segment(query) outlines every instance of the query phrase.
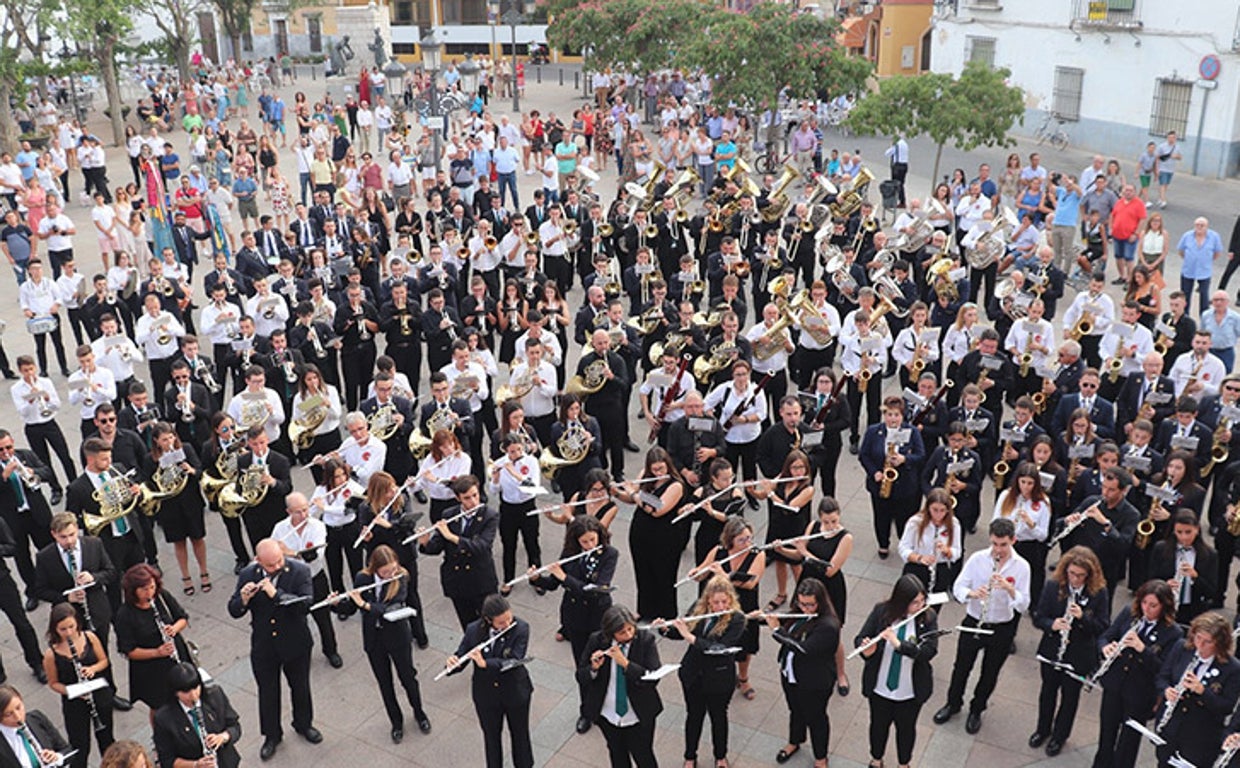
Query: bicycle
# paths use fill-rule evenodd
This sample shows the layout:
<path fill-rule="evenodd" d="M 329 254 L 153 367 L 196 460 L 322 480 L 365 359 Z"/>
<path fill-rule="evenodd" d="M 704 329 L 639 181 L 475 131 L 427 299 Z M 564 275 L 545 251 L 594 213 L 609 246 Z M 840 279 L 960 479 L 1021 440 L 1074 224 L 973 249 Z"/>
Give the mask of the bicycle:
<path fill-rule="evenodd" d="M 792 153 L 780 154 L 776 148 L 771 148 L 766 151 L 756 156 L 753 166 L 758 173 L 765 174 L 771 174 L 776 173 L 786 164 L 793 164 L 793 157 Z"/>
<path fill-rule="evenodd" d="M 1070 138 L 1064 129 L 1064 120 L 1053 114 L 1048 114 L 1042 123 L 1035 132 L 1034 136 L 1039 146 L 1048 143 L 1056 150 L 1063 151 L 1067 149 L 1070 143 Z"/>

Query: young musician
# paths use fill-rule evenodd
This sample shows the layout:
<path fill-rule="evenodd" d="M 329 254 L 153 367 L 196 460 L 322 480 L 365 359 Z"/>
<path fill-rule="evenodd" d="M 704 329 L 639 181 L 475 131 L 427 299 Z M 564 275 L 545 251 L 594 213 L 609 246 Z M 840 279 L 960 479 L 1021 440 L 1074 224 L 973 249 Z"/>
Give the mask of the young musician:
<path fill-rule="evenodd" d="M 542 482 L 538 459 L 532 455 L 526 455 L 524 442 L 514 434 L 505 439 L 503 446 L 506 456 L 493 464 L 490 475 L 490 489 L 500 497 L 500 529 L 504 585 L 499 590 L 505 597 L 512 589 L 506 584 L 515 578 L 517 537 L 519 533 L 524 541 L 529 567 L 538 567 L 541 563 L 541 551 L 538 538 L 539 516 L 527 514 L 535 509 L 536 494 L 532 491 Z M 537 593 L 542 594 L 543 588 L 534 584 Z"/>
<path fill-rule="evenodd" d="M 921 708 L 931 694 L 933 683 L 931 660 L 937 655 L 939 630 L 936 611 L 926 608 L 928 594 L 919 579 L 911 574 L 905 574 L 896 582 L 889 599 L 874 606 L 853 644 L 858 648 L 875 638 L 879 642 L 862 652 L 865 662 L 861 691 L 869 702 L 870 722 L 870 767 L 878 768 L 882 765 L 889 733 L 894 725 L 896 736 L 897 761 L 900 766 L 910 766 L 916 735 L 916 721 Z"/>
<path fill-rule="evenodd" d="M 56 729 L 48 717 L 38 710 L 27 710 L 20 693 L 11 685 L 0 684 L 0 733 L 4 738 L 0 740 L 0 758 L 10 765 L 19 768 L 40 768 L 44 765 L 60 765 L 64 763 L 62 755 L 70 750 L 70 745 Z M 24 747 L 25 757 L 20 759 L 14 750 L 15 743 Z"/>
<path fill-rule="evenodd" d="M 920 433 L 916 430 L 903 424 L 903 400 L 898 396 L 890 396 L 884 402 L 883 422 L 868 427 L 860 451 L 860 460 L 866 476 L 866 490 L 870 494 L 879 557 L 884 560 L 890 553 L 890 534 L 893 524 L 898 532 L 902 530 L 915 505 L 920 489 L 918 480 L 925 452 Z"/>
<path fill-rule="evenodd" d="M 1040 594 L 1045 581 L 1046 541 L 1051 521 L 1052 505 L 1044 487 L 1037 465 L 1032 462 L 1022 462 L 1016 469 L 1009 487 L 1001 492 L 995 504 L 992 519 L 1009 519 L 1014 523 L 1016 535 L 1015 551 L 1029 563 L 1031 570 L 1031 594 Z M 1049 451 L 1049 446 L 1043 445 L 1044 450 Z"/>
<path fill-rule="evenodd" d="M 754 531 L 752 525 L 739 515 L 730 515 L 724 525 L 716 547 L 691 572 L 701 583 L 709 574 L 726 575 L 735 589 L 742 610 L 748 614 L 758 610 L 758 586 L 767 563 L 767 553 L 763 550 L 754 548 Z M 749 667 L 751 659 L 758 652 L 759 642 L 758 624 L 754 622 L 747 626 L 739 641 L 740 650 L 736 657 L 738 670 L 737 688 L 747 701 L 755 698 L 756 692 L 749 683 Z"/>
<path fill-rule="evenodd" d="M 840 643 L 840 623 L 831 605 L 824 585 L 815 579 L 806 579 L 797 586 L 792 605 L 792 612 L 810 614 L 813 618 L 782 619 L 776 614 L 765 615 L 767 625 L 774 630 L 772 637 L 780 646 L 778 660 L 785 700 L 789 710 L 789 742 L 776 754 L 776 762 L 783 764 L 799 751 L 808 731 L 814 756 L 814 768 L 826 768 L 830 734 L 830 723 L 827 709 L 837 671 L 836 667 L 837 647 Z"/>
<path fill-rule="evenodd" d="M 967 448 L 968 430 L 964 422 L 952 422 L 946 429 L 946 445 L 935 446 L 921 473 L 920 487 L 923 495 L 928 495 L 931 490 L 938 488 L 947 492 L 954 515 L 966 530 L 974 530 L 980 515 L 980 489 L 985 474 L 980 455 Z"/>
<path fill-rule="evenodd" d="M 1225 585 L 1220 585 L 1216 580 L 1218 572 L 1218 555 L 1212 547 L 1203 540 L 1201 528 L 1197 516 L 1191 509 L 1180 508 L 1173 514 L 1170 536 L 1154 545 L 1150 563 L 1150 577 L 1167 581 L 1175 595 L 1175 612 L 1177 621 L 1184 625 L 1222 601 L 1221 587 L 1225 592 Z"/>
<path fill-rule="evenodd" d="M 68 603 L 60 603 L 51 609 L 47 637 L 49 647 L 43 657 L 43 669 L 47 677 L 47 686 L 62 696 L 61 703 L 66 731 L 71 744 L 77 745 L 79 750 L 71 762 L 72 768 L 85 768 L 90 756 L 90 741 L 92 730 L 101 754 L 113 743 L 113 712 L 112 689 L 108 684 L 84 696 L 70 699 L 66 686 L 90 681 L 98 677 L 106 680 L 105 672 L 111 665 L 106 650 L 95 633 L 85 629 L 73 606 Z M 96 716 L 100 728 L 94 729 Z"/>
<path fill-rule="evenodd" d="M 239 717 L 221 687 L 203 685 L 198 669 L 189 661 L 182 661 L 168 672 L 168 685 L 175 697 L 156 712 L 153 725 L 155 746 L 161 765 L 173 768 L 191 768 L 207 759 L 212 759 L 217 768 L 238 768 L 242 760 L 235 744 L 242 736 Z M 142 768 L 134 763 L 123 768 Z M 105 756 L 104 765 L 109 763 Z"/>
<path fill-rule="evenodd" d="M 802 535 L 810 520 L 814 492 L 809 459 L 802 451 L 794 448 L 783 452 L 784 457 L 778 471 L 767 476 L 772 479 L 762 481 L 757 487 L 750 489 L 751 496 L 768 501 L 768 520 L 765 544 L 770 544 Z M 767 606 L 767 610 L 774 610 L 783 604 L 787 594 L 787 578 L 790 565 L 794 582 L 800 578 L 800 557 L 792 557 L 781 546 L 768 550 L 767 561 L 774 561 L 777 580 L 777 595 Z M 799 411 L 799 403 L 795 410 Z"/>
<path fill-rule="evenodd" d="M 646 679 L 647 673 L 658 670 L 661 665 L 655 637 L 650 632 L 638 629 L 634 615 L 624 606 L 614 605 L 603 614 L 599 630 L 592 634 L 578 662 L 577 679 L 583 690 L 583 706 L 585 716 L 599 725 L 606 740 L 612 768 L 621 768 L 635 764 L 640 768 L 655 768 L 657 762 L 653 752 L 656 719 L 664 707 L 656 687 L 658 681 Z"/>
<path fill-rule="evenodd" d="M 1240 698 L 1240 661 L 1233 657 L 1234 639 L 1227 620 L 1218 612 L 1208 612 L 1193 619 L 1183 644 L 1178 643 L 1171 649 L 1156 678 L 1156 688 L 1162 692 L 1160 705 L 1155 712 L 1156 723 L 1166 723 L 1156 732 L 1166 742 L 1155 750 L 1161 765 L 1177 754 L 1193 765 L 1209 765 L 1217 756 L 1225 731 L 1224 723 Z"/>
<path fill-rule="evenodd" d="M 302 558 L 311 564 L 320 554 L 324 556 L 326 568 L 312 566 L 317 582 L 319 573 L 323 572 L 323 580 L 329 582 L 331 591 L 340 592 L 344 591 L 344 568 L 347 560 L 349 574 L 355 573 L 362 568 L 362 551 L 354 545 L 361 530 L 357 512 L 365 497 L 365 487 L 350 477 L 348 465 L 340 460 L 329 459 L 323 463 L 322 481 L 314 490 L 310 498 L 309 509 L 312 517 L 322 523 L 324 542 L 326 546 Z M 316 602 L 323 597 L 315 597 Z"/>
<path fill-rule="evenodd" d="M 408 574 L 406 581 L 408 592 L 405 603 L 417 611 L 411 622 L 414 640 L 421 650 L 429 646 L 418 585 L 418 559 L 414 543 L 405 543 L 406 539 L 415 532 L 413 528 L 423 513 L 413 512 L 410 496 L 388 473 L 380 471 L 372 475 L 365 490 L 364 501 L 358 506 L 358 522 L 360 530 L 371 529 L 362 536 L 367 557 L 379 546 L 386 545 L 394 551 Z"/>
<path fill-rule="evenodd" d="M 817 446 L 808 447 L 812 473 L 819 476 L 823 496 L 834 496 L 838 463 L 842 451 L 843 435 L 851 420 L 851 409 L 847 398 L 840 395 L 840 385 L 833 371 L 828 368 L 822 368 L 813 373 L 813 400 L 805 399 L 806 411 L 807 433 L 819 432 L 821 436 Z"/>
<path fill-rule="evenodd" d="M 963 529 L 952 508 L 950 495 L 943 488 L 932 488 L 926 495 L 925 507 L 906 522 L 898 548 L 899 555 L 904 562 L 903 574 L 916 575 L 928 593 L 950 592 L 954 578 L 959 571 L 963 554 Z"/>
<path fill-rule="evenodd" d="M 472 662 L 473 668 L 471 691 L 475 709 L 483 731 L 486 757 L 486 768 L 503 768 L 502 730 L 505 719 L 509 728 L 515 768 L 533 768 L 534 759 L 529 732 L 529 710 L 533 689 L 528 671 L 525 666 L 530 631 L 528 623 L 514 617 L 507 600 L 492 593 L 481 604 L 480 617 L 468 623 L 462 640 L 455 653 L 447 659 L 446 666 L 457 674 Z"/>
<path fill-rule="evenodd" d="M 194 446 L 188 443 L 183 443 L 172 425 L 165 422 L 158 422 L 152 429 L 152 449 L 146 460 L 145 476 L 152 479 L 148 483 L 155 485 L 154 478 L 166 473 L 170 466 L 178 467 L 183 478 L 183 486 L 179 492 L 162 498 L 158 503 L 158 520 L 164 532 L 165 542 L 174 545 L 175 558 L 181 575 L 182 592 L 190 597 L 196 592 L 189 571 L 189 543 L 192 547 L 200 575 L 200 582 L 204 594 L 212 591 L 212 584 L 207 565 L 205 538 L 204 504 L 198 480 L 202 466 Z M 157 492 L 168 493 L 172 488 L 157 487 Z"/>
<path fill-rule="evenodd" d="M 459 507 L 445 511 L 445 516 L 420 537 L 418 550 L 423 554 L 432 555 L 444 554 L 440 570 L 440 579 L 444 595 L 452 600 L 455 611 L 463 629 L 467 629 L 476 618 L 485 598 L 498 588 L 492 556 L 492 548 L 498 525 L 499 516 L 482 502 L 479 481 L 474 476 L 465 476 L 453 481 L 453 489 Z M 449 519 L 459 514 L 460 518 L 449 523 Z"/>
<path fill-rule="evenodd" d="M 1037 651 L 1041 667 L 1041 687 L 1036 728 L 1028 741 L 1030 748 L 1037 749 L 1045 742 L 1047 755 L 1053 757 L 1059 754 L 1071 732 L 1080 698 L 1081 681 L 1064 673 L 1069 670 L 1076 676 L 1089 676 L 1097 665 L 1097 638 L 1106 629 L 1109 619 L 1109 605 L 1104 578 L 1096 556 L 1088 549 L 1077 547 L 1066 552 L 1060 559 L 1052 577 L 1045 583 L 1034 622 L 1044 633 Z"/>

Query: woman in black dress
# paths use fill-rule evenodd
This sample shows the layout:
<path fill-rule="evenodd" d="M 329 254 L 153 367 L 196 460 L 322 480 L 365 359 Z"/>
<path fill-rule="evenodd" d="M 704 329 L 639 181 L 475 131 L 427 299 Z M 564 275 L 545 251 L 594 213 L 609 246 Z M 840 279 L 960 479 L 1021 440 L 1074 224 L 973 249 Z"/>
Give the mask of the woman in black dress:
<path fill-rule="evenodd" d="M 112 687 L 106 684 L 89 695 L 94 702 L 84 696 L 73 699 L 68 698 L 66 686 L 96 679 L 106 680 L 105 671 L 111 666 L 107 653 L 96 634 L 82 628 L 74 605 L 65 602 L 53 606 L 50 613 L 47 639 L 50 647 L 44 654 L 43 665 L 48 687 L 62 696 L 62 711 L 68 740 L 79 750 L 70 761 L 71 768 L 86 768 L 91 753 L 90 736 L 93 731 L 101 754 L 113 743 L 113 714 Z"/>
<path fill-rule="evenodd" d="M 847 426 L 851 423 L 851 410 L 847 398 L 840 392 L 834 372 L 829 368 L 821 368 L 814 375 L 814 399 L 804 398 L 806 420 L 810 425 L 810 431 L 822 431 L 822 438 L 819 444 L 809 449 L 813 473 L 819 476 L 823 496 L 834 496 L 836 485 L 836 470 L 842 450 L 843 435 Z"/>
<path fill-rule="evenodd" d="M 828 496 L 821 499 L 818 506 L 817 520 L 807 526 L 801 535 L 813 535 L 826 532 L 822 537 L 777 547 L 783 554 L 792 558 L 800 558 L 801 567 L 798 585 L 807 579 L 814 579 L 824 584 L 832 607 L 842 626 L 847 607 L 847 587 L 841 570 L 850 556 L 854 543 L 854 536 L 842 526 L 840 505 L 833 497 Z M 843 645 L 839 644 L 836 655 L 837 689 L 842 697 L 850 692 L 850 684 L 845 670 Z"/>
<path fill-rule="evenodd" d="M 597 419 L 585 413 L 579 396 L 569 393 L 560 396 L 559 417 L 551 426 L 551 444 L 544 448 L 557 458 L 564 458 L 561 443 L 567 434 L 580 435 L 581 440 L 588 441 L 584 457 L 576 463 L 561 466 L 556 472 L 555 477 L 559 484 L 563 498 L 567 501 L 580 491 L 587 471 L 601 467 L 602 435 Z"/>
<path fill-rule="evenodd" d="M 755 548 L 753 527 L 742 516 L 730 515 L 724 525 L 718 544 L 693 571 L 702 583 L 707 575 L 726 576 L 734 587 L 742 610 L 747 614 L 758 611 L 758 587 L 766 566 L 767 556 L 764 550 Z M 748 622 L 740 642 L 741 652 L 737 656 L 737 688 L 746 699 L 751 700 L 757 695 L 749 682 L 749 666 L 751 658 L 759 649 L 758 622 Z"/>
<path fill-rule="evenodd" d="M 732 464 L 722 457 L 715 457 L 706 467 L 707 482 L 689 496 L 693 503 L 693 515 L 676 526 L 684 526 L 685 533 L 694 520 L 699 523 L 694 538 L 694 563 L 702 563 L 719 544 L 726 520 L 732 515 L 743 515 L 747 498 L 743 489 L 734 487 L 736 480 Z"/>
<path fill-rule="evenodd" d="M 835 660 L 840 642 L 840 623 L 832 608 L 824 585 L 815 579 L 805 579 L 797 586 L 792 605 L 792 612 L 815 615 L 813 619 L 782 619 L 773 614 L 766 617 L 767 624 L 774 630 L 773 639 L 781 645 L 777 658 L 785 700 L 789 710 L 789 742 L 776 754 L 776 762 L 783 764 L 799 751 L 808 731 L 810 736 L 815 768 L 827 768 L 830 733 L 828 706 L 836 673 Z"/>
<path fill-rule="evenodd" d="M 144 475 L 149 478 L 148 485 L 154 486 L 157 473 L 173 477 L 176 473 L 171 467 L 161 468 L 166 456 L 175 456 L 179 450 L 184 456 L 173 464 L 184 478 L 182 489 L 175 494 L 162 498 L 158 503 L 157 519 L 164 532 L 165 542 L 173 544 L 175 557 L 181 576 L 182 590 L 185 595 L 192 595 L 196 592 L 189 572 L 187 538 L 192 546 L 200 574 L 200 583 L 204 593 L 211 592 L 212 584 L 207 565 L 205 538 L 204 501 L 199 489 L 199 476 L 202 466 L 194 446 L 181 442 L 174 426 L 165 422 L 156 422 L 151 431 L 151 450 L 145 461 Z M 163 488 L 162 493 L 173 489 Z"/>
<path fill-rule="evenodd" d="M 811 464 L 806 454 L 798 450 L 792 450 L 786 456 L 780 473 L 777 478 L 764 481 L 750 491 L 751 495 L 759 499 L 766 499 L 768 503 L 768 523 L 765 544 L 794 538 L 801 535 L 810 521 L 814 491 L 810 469 Z M 775 610 L 786 601 L 789 565 L 792 571 L 794 584 L 800 577 L 800 560 L 781 553 L 778 548 L 773 548 L 768 555 L 776 564 L 777 593 L 768 606 L 768 610 Z M 785 480 L 799 476 L 806 479 L 793 481 Z"/>
<path fill-rule="evenodd" d="M 403 738 L 403 713 L 397 698 L 392 676 L 393 667 L 410 701 L 419 730 L 424 734 L 431 732 L 431 724 L 423 707 L 412 655 L 412 634 L 408 617 L 398 618 L 408 606 L 409 574 L 401 565 L 395 551 L 387 545 L 378 545 L 370 553 L 367 566 L 353 576 L 354 591 L 349 593 L 355 608 L 363 613 L 362 629 L 364 649 L 379 687 L 382 699 L 391 724 L 391 738 L 394 743 L 400 743 Z M 371 586 L 384 579 L 396 579 L 378 586 Z"/>
<path fill-rule="evenodd" d="M 529 325 L 527 318 L 529 306 L 528 301 L 522 296 L 520 286 L 516 280 L 509 279 L 504 282 L 503 297 L 497 308 L 498 323 L 501 334 L 499 357 L 500 362 L 511 365 L 516 354 L 515 345 L 517 339 L 525 332 Z"/>
<path fill-rule="evenodd" d="M 422 238 L 423 225 L 421 216 L 416 209 L 416 197 L 407 197 L 398 201 L 399 212 L 395 219 L 395 230 L 398 237 L 406 236 L 410 238 L 410 250 L 420 256 L 425 253 Z"/>
<path fill-rule="evenodd" d="M 130 699 L 147 703 L 153 726 L 154 712 L 173 697 L 167 683 L 167 672 L 181 660 L 190 660 L 189 652 L 181 634 L 188 625 L 188 615 L 163 586 L 159 572 L 147 564 L 137 564 L 128 569 L 122 578 L 123 603 L 117 611 L 114 622 L 118 650 L 129 659 Z"/>
<path fill-rule="evenodd" d="M 931 695 L 933 687 L 933 675 L 930 663 L 937 653 L 937 615 L 933 609 L 925 610 L 928 593 L 919 579 L 911 574 L 904 574 L 896 583 L 889 599 L 873 607 L 853 645 L 859 648 L 875 637 L 880 641 L 862 653 L 865 663 L 862 681 L 862 692 L 869 702 L 870 724 L 869 728 L 870 768 L 881 768 L 890 731 L 895 728 L 898 766 L 905 768 L 911 764 L 916 735 L 916 721 L 921 708 Z"/>
<path fill-rule="evenodd" d="M 585 473 L 583 489 L 569 499 L 565 505 L 548 507 L 545 513 L 549 520 L 566 526 L 578 517 L 587 516 L 596 519 L 604 529 L 609 529 L 618 511 L 618 507 L 611 495 L 612 484 L 606 470 L 598 468 Z"/>
<path fill-rule="evenodd" d="M 676 581 L 681 544 L 672 524 L 684 500 L 684 483 L 665 450 L 655 447 L 648 452 L 643 470 L 637 481 L 640 492 L 630 490 L 622 485 L 615 488 L 615 496 L 626 503 L 635 504 L 629 535 L 629 548 L 634 557 L 633 566 L 637 589 L 637 609 L 643 619 L 650 620 L 661 618 L 669 619 L 677 616 Z"/>
<path fill-rule="evenodd" d="M 710 714 L 712 745 L 716 768 L 728 768 L 728 709 L 737 681 L 732 655 L 724 651 L 740 645 L 750 623 L 756 628 L 756 623 L 746 621 L 742 604 L 728 576 L 716 573 L 704 584 L 702 593 L 690 612 L 689 617 L 728 611 L 732 613 L 706 619 L 678 618 L 665 625 L 676 632 L 665 636 L 689 642 L 677 673 L 682 685 L 686 707 L 684 760 L 686 766 L 696 766 L 697 753 L 705 718 Z"/>
<path fill-rule="evenodd" d="M 411 622 L 413 637 L 419 648 L 423 649 L 429 646 L 418 585 L 417 555 L 412 544 L 402 542 L 415 532 L 416 523 L 422 516 L 422 512 L 413 512 L 409 492 L 401 489 L 390 474 L 380 471 L 371 476 L 366 489 L 365 499 L 358 508 L 358 524 L 363 531 L 373 520 L 374 525 L 364 539 L 364 548 L 368 559 L 379 546 L 386 546 L 396 553 L 401 565 L 408 573 L 405 583 L 407 590 L 404 603 L 416 611 Z M 386 509 L 386 513 L 376 519 L 376 515 Z"/>

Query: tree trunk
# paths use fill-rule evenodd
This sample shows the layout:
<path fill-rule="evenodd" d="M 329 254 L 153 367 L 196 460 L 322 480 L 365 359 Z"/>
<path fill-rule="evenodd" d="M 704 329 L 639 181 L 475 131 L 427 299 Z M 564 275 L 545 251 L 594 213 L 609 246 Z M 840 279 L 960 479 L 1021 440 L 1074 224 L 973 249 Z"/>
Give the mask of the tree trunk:
<path fill-rule="evenodd" d="M 19 128 L 14 117 L 12 110 L 4 109 L 0 111 L 0 146 L 7 147 L 14 147 L 18 145 Z M 12 84 L 5 82 L 0 82 L 0 104 L 8 104 L 13 92 Z"/>
<path fill-rule="evenodd" d="M 120 93 L 114 56 L 116 40 L 111 40 L 102 41 L 99 48 L 101 72 L 106 92 L 111 123 L 114 136 L 114 146 L 121 146 L 125 143 L 124 132 L 123 101 Z"/>
<path fill-rule="evenodd" d="M 936 145 L 936 150 L 934 166 L 930 181 L 931 181 L 929 196 L 932 197 L 937 186 L 939 175 L 939 170 L 942 152 L 944 145 L 941 143 Z"/>
<path fill-rule="evenodd" d="M 231 48 L 230 57 L 235 61 L 240 62 L 241 58 L 240 54 L 241 50 L 241 35 L 239 31 L 234 32 L 230 32 L 229 36 Z M 223 62 L 216 62 L 219 66 Z"/>
<path fill-rule="evenodd" d="M 190 46 L 186 38 L 182 38 L 178 40 L 174 41 L 170 38 L 170 43 L 173 49 L 174 56 L 178 72 L 181 82 L 190 82 L 192 79 L 190 61 Z"/>

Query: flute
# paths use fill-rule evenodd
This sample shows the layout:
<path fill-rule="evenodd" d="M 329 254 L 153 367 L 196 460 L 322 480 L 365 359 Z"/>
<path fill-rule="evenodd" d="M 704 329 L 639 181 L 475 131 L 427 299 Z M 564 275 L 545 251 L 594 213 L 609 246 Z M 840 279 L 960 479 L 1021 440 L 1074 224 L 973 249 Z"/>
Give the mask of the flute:
<path fill-rule="evenodd" d="M 880 635 L 870 639 L 856 648 L 846 656 L 846 660 L 854 658 L 870 648 L 876 645 L 882 640 L 881 633 Z M 919 610 L 899 621 L 892 624 L 889 628 L 894 631 L 898 632 L 900 628 L 914 621 L 917 617 L 930 608 L 928 604 L 919 609 Z"/>
<path fill-rule="evenodd" d="M 1142 619 L 1136 618 L 1128 630 L 1117 640 L 1114 648 L 1111 653 L 1105 655 L 1097 669 L 1085 681 L 1087 690 L 1092 691 L 1101 679 L 1126 648 L 1124 641 L 1130 635 L 1134 635 Z"/>
<path fill-rule="evenodd" d="M 700 614 L 693 614 L 681 616 L 671 619 L 656 618 L 653 622 L 638 625 L 638 629 L 651 629 L 661 627 L 670 626 L 679 620 L 687 623 L 730 615 L 743 613 L 738 610 L 724 610 Z"/>
<path fill-rule="evenodd" d="M 407 478 L 405 482 L 398 488 L 391 499 L 377 515 L 362 529 L 354 543 L 352 548 L 356 549 L 360 547 L 367 537 L 373 530 L 380 518 L 386 519 L 387 514 L 396 501 L 402 497 L 402 493 L 412 485 L 413 480 Z"/>
<path fill-rule="evenodd" d="M 797 613 L 769 613 L 759 611 L 746 615 L 746 620 L 765 620 L 769 618 L 775 618 L 781 620 L 790 619 L 794 620 L 799 619 L 812 619 L 819 618 L 819 614 Z"/>
<path fill-rule="evenodd" d="M 486 504 L 480 504 L 469 509 L 465 509 L 450 517 L 439 521 L 449 525 L 472 514 L 477 510 L 485 508 Z M 438 522 L 429 526 L 423 527 L 404 539 L 401 544 L 407 544 L 412 542 L 436 529 Z"/>
<path fill-rule="evenodd" d="M 565 502 L 546 507 L 538 508 L 533 509 L 527 512 L 527 516 L 537 516 L 542 514 L 551 512 L 558 509 L 573 508 L 591 503 L 593 501 L 605 501 L 605 499 L 590 499 L 586 498 L 575 502 Z"/>
<path fill-rule="evenodd" d="M 1201 659 L 1199 652 L 1195 651 L 1193 656 L 1183 672 L 1179 680 L 1173 689 L 1177 695 L 1174 700 L 1168 700 L 1164 702 L 1164 710 L 1154 730 L 1154 734 L 1160 734 L 1169 722 L 1187 689 L 1187 679 L 1189 675 L 1197 666 Z"/>
<path fill-rule="evenodd" d="M 359 587 L 355 587 L 349 590 L 331 595 L 310 607 L 311 611 L 337 604 L 347 598 L 351 595 L 360 593 L 368 589 L 379 587 L 389 583 L 403 579 L 405 574 L 400 574 L 386 579 L 379 579 L 372 583 Z"/>
<path fill-rule="evenodd" d="M 563 565 L 585 557 L 602 549 L 601 544 L 572 556 L 567 557 L 535 569 L 533 575 L 541 575 L 549 573 L 552 566 Z M 523 581 L 529 580 L 532 575 L 528 572 L 515 577 L 513 580 L 507 582 L 502 586 L 509 588 Z"/>
<path fill-rule="evenodd" d="M 488 648 L 497 640 L 502 637 L 517 624 L 514 621 L 498 633 L 488 638 L 477 645 L 465 654 L 457 658 L 455 663 L 447 666 L 432 679 L 438 681 L 450 674 L 464 667 L 470 661 L 469 656 L 476 652 L 484 651 Z"/>
<path fill-rule="evenodd" d="M 690 516 L 697 510 L 705 506 L 714 500 L 736 489 L 743 489 L 760 485 L 764 483 L 778 483 L 798 481 L 806 479 L 806 476 L 783 477 L 769 480 L 755 480 L 735 483 L 720 491 L 707 497 L 684 509 L 671 523 L 677 523 Z"/>
<path fill-rule="evenodd" d="M 1068 536 L 1088 518 L 1088 513 L 1093 510 L 1099 508 L 1099 504 L 1096 503 L 1089 508 L 1081 512 L 1079 518 L 1074 522 L 1065 524 L 1064 528 L 1054 537 L 1047 543 L 1048 549 L 1053 549 L 1055 545 Z"/>

